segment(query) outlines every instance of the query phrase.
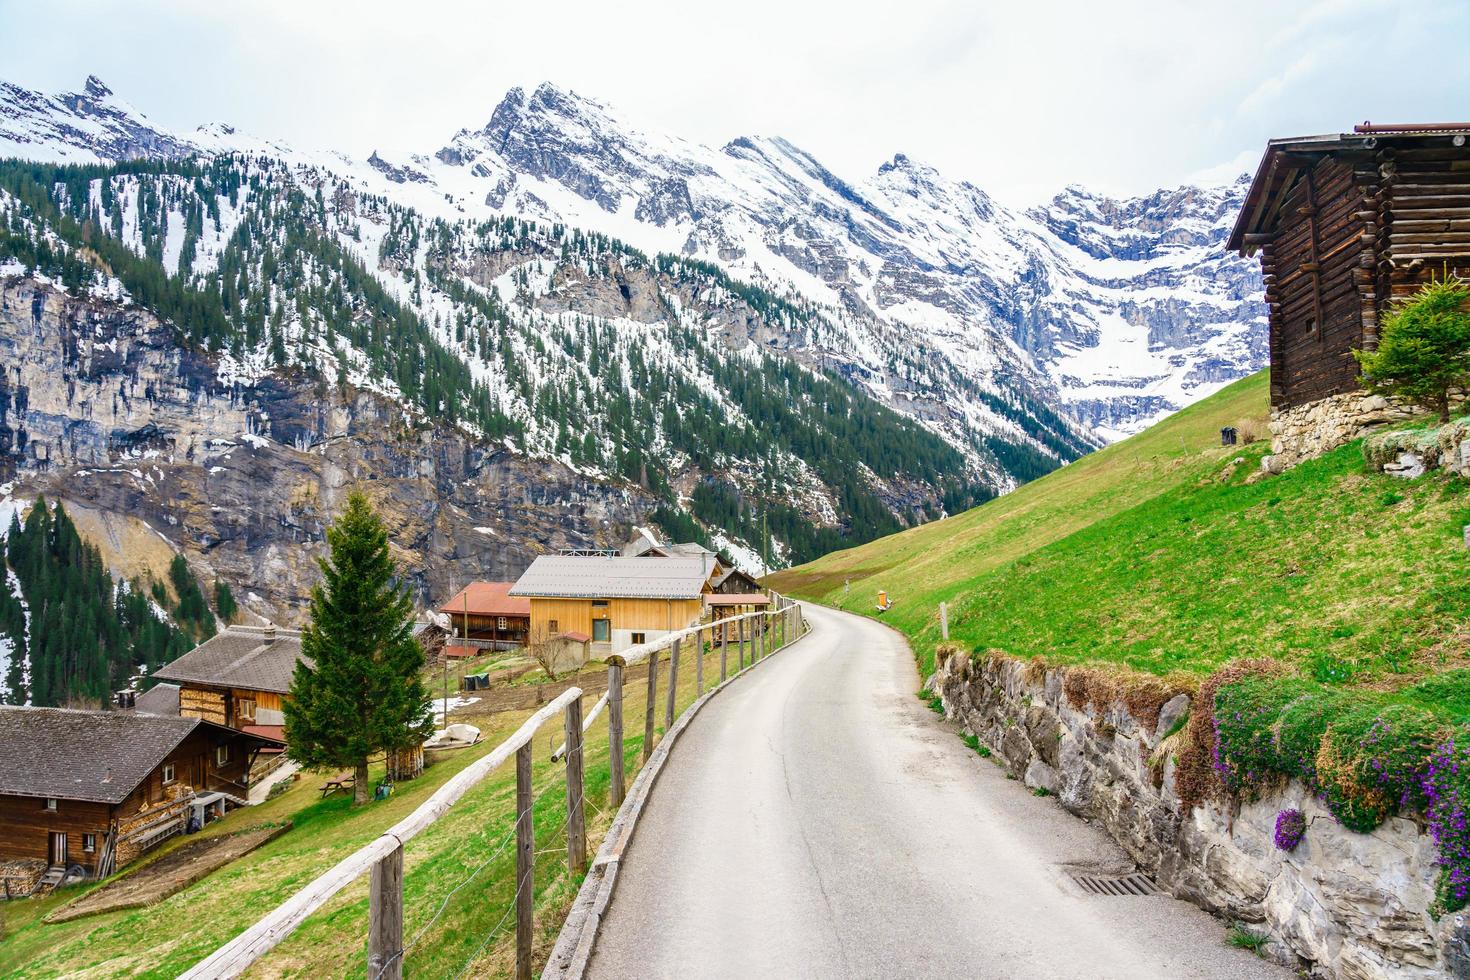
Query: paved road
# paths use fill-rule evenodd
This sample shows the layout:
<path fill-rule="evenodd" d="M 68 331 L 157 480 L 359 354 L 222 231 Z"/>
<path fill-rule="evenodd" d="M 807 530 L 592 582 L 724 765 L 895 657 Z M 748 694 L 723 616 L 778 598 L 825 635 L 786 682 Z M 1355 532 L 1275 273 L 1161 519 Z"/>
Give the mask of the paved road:
<path fill-rule="evenodd" d="M 1063 864 L 1128 863 L 1103 833 L 1031 794 L 971 751 L 913 695 L 919 683 L 910 654 L 899 636 L 868 620 L 808 606 L 815 632 L 715 697 L 680 739 L 648 803 L 632 844 L 590 968 L 596 978 L 729 977 L 1280 978 L 1290 975 L 1224 943 L 1225 925 L 1193 907 L 1164 897 L 1104 898 L 1085 895 L 1065 875 Z"/>

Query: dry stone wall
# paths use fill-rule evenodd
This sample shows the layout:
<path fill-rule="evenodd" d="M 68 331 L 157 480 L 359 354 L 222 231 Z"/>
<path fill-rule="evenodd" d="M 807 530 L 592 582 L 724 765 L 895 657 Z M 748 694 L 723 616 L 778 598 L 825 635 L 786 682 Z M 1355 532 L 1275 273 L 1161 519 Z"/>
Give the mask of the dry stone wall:
<path fill-rule="evenodd" d="M 1386 424 L 1411 418 L 1411 411 L 1381 396 L 1355 391 L 1332 396 L 1304 405 L 1272 410 L 1269 426 L 1272 437 L 1272 455 L 1263 459 L 1263 466 L 1274 472 L 1280 472 L 1303 460 L 1313 458 L 1361 437 Z"/>
<path fill-rule="evenodd" d="M 1470 927 L 1462 914 L 1434 918 L 1430 913 L 1437 875 L 1435 842 L 1413 820 L 1395 817 L 1371 834 L 1357 834 L 1340 826 L 1300 783 L 1292 782 L 1259 802 L 1234 808 L 1212 803 L 1185 811 L 1176 792 L 1171 747 L 1159 743 L 1191 709 L 1187 693 L 1164 702 L 1156 720 L 1138 717 L 1121 703 L 1076 706 L 1068 696 L 1065 669 L 1041 669 L 1001 658 L 977 661 L 962 652 L 939 657 L 930 688 L 941 696 L 946 713 L 1030 787 L 1047 789 L 1072 814 L 1099 822 L 1164 891 L 1274 937 L 1268 951 L 1275 959 L 1332 980 L 1422 980 L 1447 977 L 1470 978 Z M 1303 841 L 1290 853 L 1276 849 L 1273 839 L 1277 812 L 1291 806 L 1303 810 L 1309 825 Z"/>

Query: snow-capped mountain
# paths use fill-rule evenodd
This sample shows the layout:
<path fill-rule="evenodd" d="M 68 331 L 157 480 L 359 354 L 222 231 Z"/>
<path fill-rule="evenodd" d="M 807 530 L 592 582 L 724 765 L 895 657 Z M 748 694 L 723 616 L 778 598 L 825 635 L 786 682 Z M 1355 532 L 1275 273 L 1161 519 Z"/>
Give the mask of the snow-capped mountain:
<path fill-rule="evenodd" d="M 530 94 L 512 89 L 481 130 L 459 132 L 443 149 L 396 163 L 374 158 L 389 179 L 443 191 L 469 204 L 596 228 L 651 250 L 677 252 L 719 262 L 736 275 L 783 286 L 900 332 L 982 386 L 1026 383 L 1050 389 L 1057 404 L 1108 438 L 1132 432 L 1264 363 L 1264 309 L 1256 267 L 1224 252 L 1224 243 L 1246 188 L 1244 180 L 1216 188 L 1181 188 L 1121 202 L 1069 188 L 1047 206 L 1022 213 L 1006 208 L 969 182 L 953 180 L 901 154 L 855 183 L 833 174 L 810 154 L 780 138 L 741 137 L 716 150 L 632 128 L 606 106 L 547 84 Z"/>
<path fill-rule="evenodd" d="M 826 312 L 824 329 L 777 341 L 794 357 L 840 370 L 882 399 L 972 449 L 977 435 L 1023 435 L 1028 425 L 1000 406 L 1030 403 L 1051 407 L 1064 441 L 1102 442 L 1137 429 L 1263 364 L 1265 331 L 1260 278 L 1254 266 L 1224 252 L 1224 243 L 1245 183 L 1208 188 L 1185 187 L 1121 202 L 1070 187 L 1044 208 L 1008 209 L 980 189 L 899 154 L 866 177 L 852 182 L 832 173 L 810 154 L 780 138 L 740 137 L 717 149 L 637 128 L 600 103 L 545 83 L 531 93 L 512 88 L 480 129 L 463 129 L 437 150 L 398 160 L 301 153 L 215 124 L 184 135 L 152 124 L 92 77 L 82 93 L 52 97 L 8 85 L 0 89 L 0 154 L 67 160 L 228 152 L 266 154 L 331 170 L 428 215 L 450 218 L 513 215 L 602 232 L 651 254 L 670 253 L 707 261 L 778 294 L 803 297 Z M 776 337 L 752 335 L 741 339 L 770 344 Z"/>

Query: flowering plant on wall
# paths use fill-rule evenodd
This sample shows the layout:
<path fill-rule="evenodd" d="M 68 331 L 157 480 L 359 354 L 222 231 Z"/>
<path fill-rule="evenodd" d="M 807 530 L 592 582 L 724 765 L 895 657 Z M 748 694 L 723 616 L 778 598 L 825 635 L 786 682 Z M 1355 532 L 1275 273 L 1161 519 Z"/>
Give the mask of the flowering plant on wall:
<path fill-rule="evenodd" d="M 1441 874 L 1436 905 L 1447 912 L 1464 908 L 1470 898 L 1470 736 L 1462 731 L 1457 737 L 1444 743 L 1431 759 L 1423 784 L 1431 833 L 1438 845 Z"/>
<path fill-rule="evenodd" d="M 1287 808 L 1278 813 L 1275 826 L 1274 839 L 1275 846 L 1282 851 L 1290 852 L 1296 848 L 1303 838 L 1307 827 L 1305 815 L 1297 808 Z"/>

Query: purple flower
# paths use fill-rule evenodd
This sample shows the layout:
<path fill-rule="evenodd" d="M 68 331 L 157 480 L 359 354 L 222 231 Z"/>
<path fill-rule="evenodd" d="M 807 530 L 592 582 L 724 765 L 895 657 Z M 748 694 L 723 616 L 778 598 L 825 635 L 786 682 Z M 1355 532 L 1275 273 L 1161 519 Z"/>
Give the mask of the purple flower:
<path fill-rule="evenodd" d="M 1299 809 L 1287 808 L 1278 813 L 1275 826 L 1274 841 L 1276 847 L 1282 851 L 1289 852 L 1295 849 L 1303 838 L 1307 827 L 1305 815 Z"/>
<path fill-rule="evenodd" d="M 1464 907 L 1470 899 L 1470 783 L 1462 775 L 1462 765 L 1470 762 L 1470 741 L 1462 733 L 1460 745 L 1453 739 L 1441 745 L 1432 758 L 1422 781 L 1423 792 L 1428 802 L 1427 811 L 1430 830 L 1439 848 L 1439 861 L 1441 868 L 1438 903 L 1445 911 L 1453 911 Z"/>

